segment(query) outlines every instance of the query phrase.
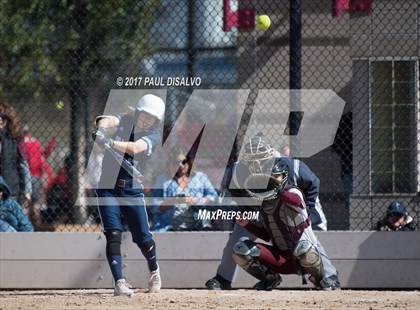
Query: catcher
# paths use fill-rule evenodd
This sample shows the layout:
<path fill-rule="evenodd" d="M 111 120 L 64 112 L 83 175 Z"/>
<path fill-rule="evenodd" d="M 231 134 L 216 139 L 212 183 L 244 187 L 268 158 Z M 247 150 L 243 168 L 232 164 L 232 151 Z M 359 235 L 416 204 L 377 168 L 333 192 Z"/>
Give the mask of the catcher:
<path fill-rule="evenodd" d="M 269 245 L 252 241 L 245 237 L 240 239 L 233 247 L 233 260 L 248 273 L 260 280 L 254 287 L 258 290 L 270 290 L 281 284 L 281 274 L 290 274 L 309 275 L 309 280 L 318 288 L 324 290 L 334 290 L 340 288 L 337 271 L 334 275 L 325 274 L 324 262 L 331 264 L 329 259 L 312 230 L 311 223 L 302 192 L 296 187 L 288 185 L 289 167 L 281 160 L 277 159 L 270 175 L 264 174 L 254 174 L 248 183 L 249 193 L 252 197 L 263 201 L 261 206 L 260 219 L 257 223 L 246 220 L 240 220 L 236 222 L 257 237 L 273 244 Z M 252 190 L 254 184 L 262 182 L 268 179 L 268 187 L 262 191 L 258 190 Z"/>
<path fill-rule="evenodd" d="M 245 189 L 245 183 L 252 174 L 260 173 L 265 169 L 269 174 L 276 158 L 286 164 L 293 173 L 289 173 L 288 178 L 288 183 L 297 187 L 304 193 L 306 203 L 309 210 L 313 230 L 326 230 L 327 226 L 327 222 L 318 197 L 320 180 L 309 167 L 303 162 L 299 160 L 284 156 L 273 149 L 264 139 L 260 133 L 249 140 L 244 149 L 245 151 L 242 160 L 234 163 L 233 168 L 229 169 L 226 178 L 224 187 L 229 189 L 229 192 L 235 197 L 249 197 L 249 193 Z M 239 225 L 234 225 L 234 229 L 224 249 L 220 265 L 217 270 L 217 274 L 205 283 L 206 287 L 211 290 L 220 289 L 230 289 L 236 273 L 236 264 L 232 258 L 232 249 L 235 243 L 242 237 L 256 238 Z M 334 275 L 338 272 L 328 259 L 323 262 L 326 274 L 330 275 Z M 324 254 L 322 257 L 326 256 L 325 251 L 320 245 L 319 250 Z M 241 209 L 246 208 L 242 204 Z"/>

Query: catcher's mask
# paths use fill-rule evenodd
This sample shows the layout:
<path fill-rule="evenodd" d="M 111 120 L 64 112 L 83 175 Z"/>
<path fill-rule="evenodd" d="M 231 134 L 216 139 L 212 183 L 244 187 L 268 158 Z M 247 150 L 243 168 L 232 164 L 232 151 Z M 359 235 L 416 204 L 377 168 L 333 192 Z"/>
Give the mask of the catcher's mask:
<path fill-rule="evenodd" d="M 283 191 L 288 182 L 289 168 L 287 164 L 280 159 L 276 161 L 274 166 L 272 170 L 272 176 L 276 181 L 278 184 L 278 188 L 282 191 Z"/>
<path fill-rule="evenodd" d="M 271 175 L 262 173 L 255 173 L 251 174 L 245 181 L 244 187 L 247 192 L 252 198 L 263 201 L 277 199 L 281 194 L 285 188 L 288 182 L 288 176 L 289 172 L 287 164 L 280 159 L 278 159 L 272 169 Z"/>
<path fill-rule="evenodd" d="M 267 163 L 267 161 L 274 158 L 275 150 L 263 139 L 262 134 L 258 134 L 251 138 L 245 146 L 244 151 L 245 151 L 242 157 L 242 161 L 246 163 L 249 168 L 250 173 L 255 174 L 264 172 L 264 167 Z"/>

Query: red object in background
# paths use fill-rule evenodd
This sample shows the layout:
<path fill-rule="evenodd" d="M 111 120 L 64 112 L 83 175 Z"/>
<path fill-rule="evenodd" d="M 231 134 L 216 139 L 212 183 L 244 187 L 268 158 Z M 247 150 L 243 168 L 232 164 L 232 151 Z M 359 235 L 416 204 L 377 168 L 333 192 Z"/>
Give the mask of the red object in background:
<path fill-rule="evenodd" d="M 51 181 L 52 185 L 64 185 L 68 183 L 69 179 L 69 177 L 68 172 L 66 167 L 61 167 L 58 171 L 52 182 Z"/>
<path fill-rule="evenodd" d="M 371 13 L 372 10 L 373 0 L 333 0 L 333 16 L 336 17 L 340 17 L 345 12 L 354 12 Z"/>
<path fill-rule="evenodd" d="M 45 158 L 48 158 L 54 150 L 55 149 L 57 145 L 56 139 L 54 136 L 47 144 L 46 148 L 45 146 L 44 154 Z"/>
<path fill-rule="evenodd" d="M 28 133 L 24 138 L 24 145 L 25 145 L 28 158 L 28 162 L 30 170 L 30 174 L 38 178 L 42 178 L 46 173 L 47 179 L 47 183 L 45 187 L 49 187 L 50 183 L 52 182 L 53 170 L 46 160 L 44 156 L 44 152 L 41 144 L 39 140 L 33 137 Z"/>
<path fill-rule="evenodd" d="M 231 6 L 231 0 L 223 0 L 223 31 L 227 32 L 231 31 L 233 27 L 236 27 L 240 30 L 251 30 L 255 28 L 256 9 L 252 8 L 248 8 L 240 9 L 232 13 Z"/>
<path fill-rule="evenodd" d="M 350 0 L 333 0 L 333 16 L 335 17 L 339 17 L 345 12 L 349 10 L 349 4 Z"/>
<path fill-rule="evenodd" d="M 373 4 L 373 0 L 350 0 L 350 11 L 355 12 L 360 12 L 371 13 Z"/>

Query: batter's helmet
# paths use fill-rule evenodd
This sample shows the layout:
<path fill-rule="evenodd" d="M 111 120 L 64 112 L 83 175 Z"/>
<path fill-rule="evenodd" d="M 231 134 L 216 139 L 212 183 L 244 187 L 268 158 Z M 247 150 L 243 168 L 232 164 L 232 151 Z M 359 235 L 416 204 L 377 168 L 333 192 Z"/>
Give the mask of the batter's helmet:
<path fill-rule="evenodd" d="M 136 105 L 136 113 L 145 112 L 155 117 L 160 121 L 163 119 L 165 112 L 165 104 L 163 100 L 159 97 L 155 95 L 151 94 L 147 94 L 142 97 Z"/>

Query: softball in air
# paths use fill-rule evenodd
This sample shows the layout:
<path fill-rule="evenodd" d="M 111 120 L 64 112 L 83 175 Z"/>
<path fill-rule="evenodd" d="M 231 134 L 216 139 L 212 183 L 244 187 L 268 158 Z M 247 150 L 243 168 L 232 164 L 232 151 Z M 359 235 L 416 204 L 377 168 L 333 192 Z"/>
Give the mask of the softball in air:
<path fill-rule="evenodd" d="M 257 28 L 260 30 L 268 30 L 270 28 L 271 22 L 271 21 L 268 15 L 258 15 L 257 20 Z"/>
<path fill-rule="evenodd" d="M 56 102 L 55 106 L 57 110 L 63 110 L 64 108 L 64 102 L 61 100 L 60 100 Z"/>

